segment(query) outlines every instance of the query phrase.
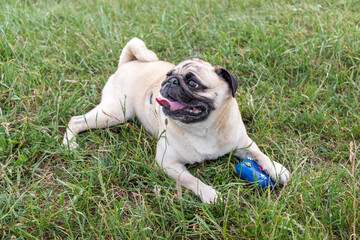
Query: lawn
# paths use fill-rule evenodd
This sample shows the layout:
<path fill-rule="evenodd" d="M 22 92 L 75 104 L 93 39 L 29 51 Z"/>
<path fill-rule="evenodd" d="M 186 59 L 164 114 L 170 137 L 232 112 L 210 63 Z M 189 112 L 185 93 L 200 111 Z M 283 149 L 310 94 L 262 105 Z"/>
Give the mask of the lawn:
<path fill-rule="evenodd" d="M 356 239 L 360 238 L 360 50 L 360 3 L 356 0 L 304 1 L 244 1 L 195 1 L 67 0 L 1 0 L 0 6 L 0 239 Z M 163 60 L 176 63 L 190 57 L 198 57 L 216 65 L 223 65 L 239 78 L 239 87 L 236 95 L 243 118 L 250 136 L 269 157 L 280 162 L 292 171 L 292 182 L 277 191 L 263 191 L 255 190 L 236 176 L 235 165 L 239 160 L 229 155 L 218 160 L 189 166 L 191 172 L 206 183 L 214 186 L 228 201 L 211 205 L 204 204 L 190 191 L 177 188 L 176 184 L 157 168 L 154 160 L 156 142 L 137 121 L 106 129 L 88 131 L 79 135 L 80 149 L 68 152 L 61 143 L 67 122 L 71 116 L 83 114 L 99 103 L 102 88 L 110 75 L 115 72 L 121 50 L 131 37 L 141 38 Z"/>

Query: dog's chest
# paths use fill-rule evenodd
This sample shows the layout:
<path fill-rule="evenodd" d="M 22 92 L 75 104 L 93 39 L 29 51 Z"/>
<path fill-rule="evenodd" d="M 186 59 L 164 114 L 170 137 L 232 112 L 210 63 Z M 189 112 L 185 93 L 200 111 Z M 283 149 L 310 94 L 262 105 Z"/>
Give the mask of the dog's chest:
<path fill-rule="evenodd" d="M 231 143 L 224 145 L 220 146 L 218 137 L 215 135 L 196 136 L 189 134 L 184 134 L 184 135 L 176 139 L 176 143 L 174 143 L 176 146 L 178 154 L 182 156 L 182 160 L 186 163 L 192 164 L 195 163 L 218 158 L 230 152 L 233 147 Z"/>

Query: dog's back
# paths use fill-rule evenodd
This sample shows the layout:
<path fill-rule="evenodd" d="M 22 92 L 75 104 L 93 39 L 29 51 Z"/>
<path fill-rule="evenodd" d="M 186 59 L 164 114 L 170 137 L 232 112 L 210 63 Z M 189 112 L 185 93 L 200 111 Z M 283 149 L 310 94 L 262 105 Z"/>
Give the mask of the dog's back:
<path fill-rule="evenodd" d="M 159 133 L 158 125 L 156 123 L 158 115 L 153 113 L 160 112 L 160 106 L 156 104 L 155 98 L 159 96 L 159 90 L 162 82 L 166 77 L 166 73 L 175 66 L 171 63 L 160 61 L 154 52 L 148 49 L 142 40 L 133 37 L 126 45 L 123 49 L 120 57 L 117 71 L 109 78 L 103 89 L 102 102 L 108 104 L 113 109 L 119 108 L 122 116 L 116 115 L 117 118 L 131 120 L 135 115 L 139 119 L 148 131 L 155 135 Z M 144 104 L 134 104 L 139 102 Z"/>

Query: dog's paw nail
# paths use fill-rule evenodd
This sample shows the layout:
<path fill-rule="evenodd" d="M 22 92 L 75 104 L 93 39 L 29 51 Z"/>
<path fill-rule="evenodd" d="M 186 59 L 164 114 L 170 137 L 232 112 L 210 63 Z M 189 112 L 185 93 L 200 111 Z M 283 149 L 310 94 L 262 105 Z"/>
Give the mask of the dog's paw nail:
<path fill-rule="evenodd" d="M 220 194 L 219 192 L 218 192 L 213 188 L 210 189 L 201 194 L 202 202 L 210 204 L 212 204 L 218 201 Z"/>

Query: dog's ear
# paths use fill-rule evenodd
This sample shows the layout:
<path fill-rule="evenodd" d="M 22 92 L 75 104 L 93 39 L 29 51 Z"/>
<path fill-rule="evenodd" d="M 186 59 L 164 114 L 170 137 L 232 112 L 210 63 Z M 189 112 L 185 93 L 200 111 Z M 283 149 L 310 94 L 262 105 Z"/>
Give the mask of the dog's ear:
<path fill-rule="evenodd" d="M 230 88 L 232 93 L 232 96 L 235 97 L 235 94 L 237 90 L 238 86 L 238 82 L 237 78 L 233 75 L 226 69 L 225 68 L 220 66 L 216 66 L 215 68 L 215 72 L 223 79 L 227 82 L 228 82 Z"/>

